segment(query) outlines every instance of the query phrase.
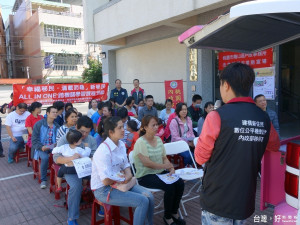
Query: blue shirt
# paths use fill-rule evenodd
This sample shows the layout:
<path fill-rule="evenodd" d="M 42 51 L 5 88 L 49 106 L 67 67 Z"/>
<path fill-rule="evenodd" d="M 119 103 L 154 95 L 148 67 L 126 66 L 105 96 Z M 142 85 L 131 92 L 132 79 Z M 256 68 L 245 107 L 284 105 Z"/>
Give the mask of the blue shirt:
<path fill-rule="evenodd" d="M 97 124 L 98 121 L 101 116 L 98 112 L 99 111 L 95 112 L 92 116 L 91 119 L 95 125 L 96 124 Z M 95 133 L 94 129 L 92 129 L 90 133 L 91 136 L 92 134 L 92 137 Z"/>
<path fill-rule="evenodd" d="M 115 89 L 111 90 L 110 97 L 111 98 L 115 100 L 117 104 L 118 103 L 120 105 L 122 105 L 127 98 L 128 97 L 127 90 L 122 88 L 119 91 L 116 87 Z"/>

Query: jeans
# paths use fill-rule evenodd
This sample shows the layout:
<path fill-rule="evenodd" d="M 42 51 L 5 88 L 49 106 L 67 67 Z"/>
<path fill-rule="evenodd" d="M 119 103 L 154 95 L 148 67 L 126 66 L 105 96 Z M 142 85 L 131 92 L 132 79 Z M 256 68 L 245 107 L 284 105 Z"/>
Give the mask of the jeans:
<path fill-rule="evenodd" d="M 164 215 L 166 219 L 171 219 L 172 215 L 173 214 L 177 214 L 177 213 L 179 206 L 184 190 L 184 183 L 182 179 L 180 179 L 174 183 L 170 184 L 166 184 L 161 180 L 159 178 L 156 174 L 149 174 L 138 179 L 140 185 L 149 188 L 157 189 L 161 189 L 165 192 L 164 195 Z"/>
<path fill-rule="evenodd" d="M 202 224 L 205 225 L 243 225 L 245 221 L 246 220 L 236 220 L 219 216 L 216 215 L 204 210 L 202 210 Z"/>
<path fill-rule="evenodd" d="M 184 161 L 184 165 L 191 164 L 189 165 L 193 165 L 193 162 L 191 157 L 189 151 L 186 151 L 178 154 L 183 157 Z M 192 154 L 193 156 L 193 153 Z"/>
<path fill-rule="evenodd" d="M 64 165 L 61 165 L 58 171 L 57 176 L 57 177 L 62 178 L 64 178 L 62 177 L 66 174 L 77 174 L 74 166 L 68 167 L 63 164 Z"/>
<path fill-rule="evenodd" d="M 112 187 L 108 186 L 105 186 L 95 190 L 94 194 L 96 199 L 104 203 L 105 203 L 117 206 L 130 207 L 136 207 L 134 214 L 134 218 L 133 225 L 143 225 L 141 224 L 153 225 L 154 200 L 153 195 L 148 190 L 136 184 L 133 188 L 126 192 L 123 192 L 113 188 L 110 194 L 109 202 L 106 201 L 108 193 Z"/>
<path fill-rule="evenodd" d="M 67 182 L 70 187 L 68 194 L 68 220 L 74 220 L 79 218 L 80 214 L 80 204 L 82 189 L 82 179 L 78 178 L 77 174 L 65 174 L 65 178 Z"/>
<path fill-rule="evenodd" d="M 41 157 L 41 181 L 47 181 L 47 172 L 49 164 L 49 155 L 51 152 L 51 150 L 44 151 L 38 150 L 39 151 L 38 154 L 40 159 Z"/>
<path fill-rule="evenodd" d="M 3 153 L 3 148 L 1 140 L 1 132 L 2 124 L 2 120 L 0 117 L 0 155 L 4 154 Z"/>
<path fill-rule="evenodd" d="M 17 142 L 13 142 L 13 141 L 11 138 L 10 140 L 8 152 L 8 157 L 11 159 L 13 159 L 15 154 L 18 150 L 18 149 L 23 148 L 24 150 L 25 146 L 24 141 L 22 136 L 19 136 L 15 137 L 17 140 Z"/>

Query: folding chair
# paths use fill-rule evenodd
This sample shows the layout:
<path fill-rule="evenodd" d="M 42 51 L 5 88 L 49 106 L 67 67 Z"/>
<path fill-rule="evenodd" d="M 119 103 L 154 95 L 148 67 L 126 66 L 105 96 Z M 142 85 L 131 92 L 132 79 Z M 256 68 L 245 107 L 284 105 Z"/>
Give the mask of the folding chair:
<path fill-rule="evenodd" d="M 167 155 L 171 155 L 178 154 L 184 152 L 189 151 L 189 153 L 193 162 L 194 168 L 187 168 L 179 169 L 175 170 L 175 173 L 179 175 L 184 181 L 188 181 L 195 180 L 199 179 L 199 181 L 194 184 L 190 189 L 187 194 L 183 195 L 182 197 L 181 204 L 183 209 L 186 216 L 188 216 L 184 204 L 186 202 L 197 198 L 201 196 L 198 195 L 190 198 L 187 198 L 198 185 L 200 185 L 201 181 L 201 177 L 203 176 L 203 172 L 202 170 L 196 173 L 192 174 L 187 174 L 183 171 L 189 170 L 193 171 L 198 168 L 191 153 L 188 144 L 184 141 L 176 141 L 178 142 L 173 142 L 164 144 L 166 152 Z"/>

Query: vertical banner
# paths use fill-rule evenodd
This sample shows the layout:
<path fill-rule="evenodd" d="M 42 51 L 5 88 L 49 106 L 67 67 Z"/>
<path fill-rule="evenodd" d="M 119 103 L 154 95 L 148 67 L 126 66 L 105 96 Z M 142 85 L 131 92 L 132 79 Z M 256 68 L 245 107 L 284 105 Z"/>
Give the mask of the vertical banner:
<path fill-rule="evenodd" d="M 171 80 L 169 81 L 165 81 L 165 95 L 166 99 L 171 99 L 173 102 L 172 108 L 175 108 L 177 103 L 182 102 L 184 101 L 183 88 L 183 80 Z"/>
<path fill-rule="evenodd" d="M 268 100 L 275 100 L 275 67 L 267 67 L 269 68 L 264 68 L 254 69 L 255 75 L 255 80 L 253 86 L 253 99 L 256 95 L 260 94 L 263 94 L 266 98 Z"/>
<path fill-rule="evenodd" d="M 80 102 L 87 102 L 93 99 L 102 100 L 107 100 L 107 95 L 108 83 L 76 83 L 72 84 L 56 84 L 34 85 L 29 85 L 13 84 L 13 97 L 14 105 L 21 103 L 31 104 L 33 102 L 37 101 L 43 104 L 51 104 L 56 101 L 60 101 L 73 103 Z"/>

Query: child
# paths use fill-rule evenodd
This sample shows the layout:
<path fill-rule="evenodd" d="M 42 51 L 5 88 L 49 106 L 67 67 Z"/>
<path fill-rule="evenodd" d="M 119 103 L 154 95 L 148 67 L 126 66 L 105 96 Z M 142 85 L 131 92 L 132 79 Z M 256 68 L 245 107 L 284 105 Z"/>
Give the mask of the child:
<path fill-rule="evenodd" d="M 128 134 L 126 142 L 127 153 L 129 156 L 129 154 L 133 149 L 136 141 L 139 137 L 139 134 L 136 121 L 132 120 L 129 120 L 127 123 L 127 129 L 130 133 Z"/>
<path fill-rule="evenodd" d="M 79 147 L 77 146 L 81 144 L 82 133 L 76 130 L 69 130 L 69 131 L 66 136 L 66 138 L 69 144 L 66 144 L 59 147 L 55 147 L 52 152 L 54 154 L 60 153 L 61 154 L 65 157 L 72 157 L 75 153 L 80 154 L 81 157 L 89 157 L 91 150 L 88 146 L 88 143 L 85 143 L 85 149 Z M 76 172 L 75 167 L 70 165 L 64 164 L 63 166 L 62 164 L 58 172 L 57 181 L 58 185 L 57 192 L 61 192 L 62 190 L 61 184 L 62 182 L 62 177 L 66 174 L 76 174 Z"/>
<path fill-rule="evenodd" d="M 144 107 L 144 100 L 142 99 L 140 99 L 139 102 L 137 110 L 136 111 L 138 115 L 140 109 Z"/>
<path fill-rule="evenodd" d="M 165 133 L 164 129 L 164 125 L 162 119 L 158 118 L 158 130 L 156 134 L 156 136 L 160 137 L 163 143 L 165 143 L 165 139 L 164 141 L 165 136 L 164 133 Z"/>

